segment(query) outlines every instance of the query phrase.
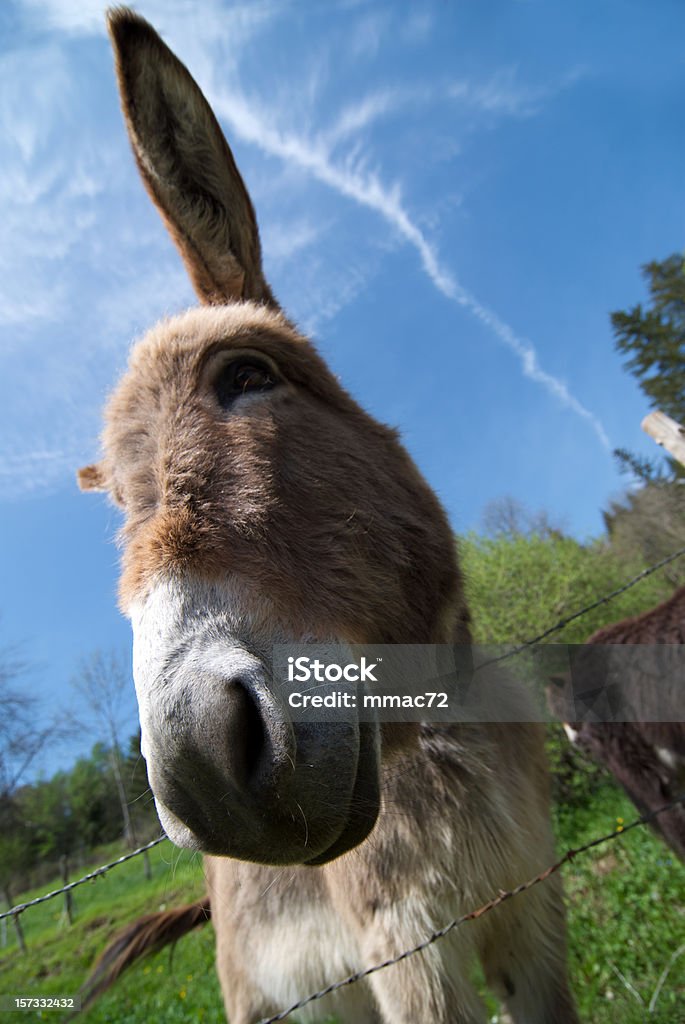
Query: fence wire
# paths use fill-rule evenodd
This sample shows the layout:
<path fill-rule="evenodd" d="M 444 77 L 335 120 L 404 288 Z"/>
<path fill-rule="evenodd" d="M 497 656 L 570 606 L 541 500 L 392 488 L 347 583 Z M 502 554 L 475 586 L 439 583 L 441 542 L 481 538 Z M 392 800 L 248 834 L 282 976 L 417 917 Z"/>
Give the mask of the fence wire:
<path fill-rule="evenodd" d="M 344 987 L 354 984 L 375 973 L 400 962 L 424 950 L 437 941 L 468 922 L 480 918 L 508 900 L 532 888 L 547 879 L 576 857 L 600 845 L 616 839 L 639 826 L 645 825 L 661 814 L 685 803 L 685 792 L 675 799 L 651 812 L 605 835 L 595 839 L 579 847 L 569 849 L 560 859 L 533 878 L 508 891 L 500 891 L 498 895 L 476 909 L 453 920 L 413 947 L 380 963 L 349 975 L 300 1000 L 273 1016 L 260 1020 L 259 1024 L 276 1024 L 307 1005 L 324 997 Z"/>
<path fill-rule="evenodd" d="M 144 853 L 167 839 L 165 834 L 140 847 L 122 856 L 110 863 L 102 866 L 71 883 L 26 902 L 19 904 L 0 914 L 0 920 L 10 917 L 17 917 L 27 909 L 74 889 L 105 874 L 113 868 Z"/>

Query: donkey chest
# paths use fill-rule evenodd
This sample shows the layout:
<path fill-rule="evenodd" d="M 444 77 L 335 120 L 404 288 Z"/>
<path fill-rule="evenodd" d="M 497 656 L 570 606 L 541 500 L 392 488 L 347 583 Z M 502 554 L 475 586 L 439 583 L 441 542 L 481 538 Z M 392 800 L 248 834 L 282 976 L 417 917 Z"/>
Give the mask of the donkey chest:
<path fill-rule="evenodd" d="M 251 965 L 253 981 L 269 1000 L 282 1008 L 358 970 L 361 966 L 359 952 L 355 942 L 332 909 L 324 906 L 299 907 L 294 914 L 273 921 L 265 934 L 261 957 Z M 365 984 L 341 990 L 301 1011 L 298 1018 L 303 1021 L 320 1020 L 330 1013 L 337 1013 L 344 1019 L 364 1020 L 365 1004 L 370 1004 L 370 996 Z M 352 1003 L 358 1012 L 352 1016 Z"/>
<path fill-rule="evenodd" d="M 261 995 L 266 1004 L 281 1009 L 360 969 L 361 957 L 357 941 L 331 903 L 318 873 L 311 869 L 274 869 L 234 862 L 225 862 L 208 875 L 212 895 L 212 915 L 219 946 L 219 958 L 228 970 Z M 375 1020 L 371 994 L 364 983 L 342 990 L 300 1011 L 297 1016 L 302 1022 L 320 1020 L 333 1013 L 345 1020 L 362 1022 Z"/>

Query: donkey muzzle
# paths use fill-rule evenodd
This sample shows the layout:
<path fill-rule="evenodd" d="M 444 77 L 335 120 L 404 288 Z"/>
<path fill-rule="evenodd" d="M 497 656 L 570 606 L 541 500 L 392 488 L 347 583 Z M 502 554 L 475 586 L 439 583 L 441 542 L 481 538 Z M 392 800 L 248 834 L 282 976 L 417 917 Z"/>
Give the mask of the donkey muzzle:
<path fill-rule="evenodd" d="M 376 726 L 358 723 L 355 712 L 335 723 L 293 723 L 282 699 L 275 690 L 267 662 L 231 638 L 217 638 L 217 631 L 204 629 L 170 649 L 162 644 L 157 658 L 137 632 L 134 668 L 142 732 L 142 748 L 160 820 L 170 838 L 178 845 L 209 853 L 269 864 L 324 863 L 361 842 L 374 825 L 379 807 L 379 752 Z"/>

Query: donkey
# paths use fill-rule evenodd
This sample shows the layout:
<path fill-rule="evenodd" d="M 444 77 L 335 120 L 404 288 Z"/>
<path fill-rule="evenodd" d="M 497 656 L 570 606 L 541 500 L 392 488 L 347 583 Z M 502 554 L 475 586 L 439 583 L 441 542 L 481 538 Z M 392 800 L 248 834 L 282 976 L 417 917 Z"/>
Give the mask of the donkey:
<path fill-rule="evenodd" d="M 606 645 L 650 645 L 649 661 L 657 656 L 655 645 L 685 645 L 685 587 L 680 587 L 670 598 L 646 612 L 600 629 L 587 639 L 588 651 L 581 650 L 572 675 L 552 677 L 547 693 L 549 708 L 560 719 L 571 742 L 609 769 L 642 813 L 651 812 L 685 793 L 685 684 L 679 672 L 682 661 L 672 662 L 655 685 L 649 663 L 636 655 L 622 686 L 623 696 L 632 720 L 605 722 L 569 720 L 576 682 L 581 683 L 599 669 L 606 682 L 611 664 L 611 649 L 598 652 L 596 647 Z M 685 862 L 685 805 L 679 804 L 653 819 L 652 826 Z M 658 721 L 665 711 L 668 715 L 668 721 Z M 669 658 L 667 649 L 661 652 L 662 658 Z"/>
<path fill-rule="evenodd" d="M 469 618 L 453 538 L 445 513 L 393 432 L 364 413 L 281 309 L 264 277 L 253 206 L 217 121 L 193 78 L 144 19 L 121 7 L 108 14 L 124 116 L 139 171 L 185 262 L 202 306 L 157 324 L 133 349 L 128 370 L 108 403 L 101 461 L 80 471 L 82 489 L 107 491 L 124 512 L 120 605 L 134 627 L 134 674 L 142 731 L 142 747 L 160 820 L 173 843 L 204 852 L 208 900 L 133 924 L 104 957 L 94 983 L 98 992 L 130 961 L 211 917 L 216 931 L 218 971 L 230 1024 L 252 1024 L 340 977 L 401 953 L 447 921 L 542 870 L 553 858 L 547 773 L 539 724 L 363 723 L 353 709 L 329 724 L 292 723 L 273 693 L 272 645 L 291 642 L 469 644 Z M 469 973 L 476 958 L 517 1024 L 577 1024 L 566 972 L 565 915 L 560 882 L 555 877 L 421 952 L 342 991 L 297 1018 L 306 1021 L 330 1013 L 355 1024 L 475 1024 L 487 1018 Z M 518 722 L 530 722 L 525 694 L 517 692 Z"/>

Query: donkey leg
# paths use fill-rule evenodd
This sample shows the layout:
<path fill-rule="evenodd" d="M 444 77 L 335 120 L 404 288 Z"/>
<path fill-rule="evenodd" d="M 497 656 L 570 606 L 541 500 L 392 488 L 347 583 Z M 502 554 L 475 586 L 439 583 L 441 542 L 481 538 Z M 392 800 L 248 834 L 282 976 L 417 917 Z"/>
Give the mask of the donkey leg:
<path fill-rule="evenodd" d="M 222 991 L 227 1021 L 231 1024 L 256 1024 L 260 1021 L 279 1011 L 282 1007 L 273 1006 L 251 982 L 245 974 L 239 971 L 228 971 L 226 961 L 221 962 L 217 957 L 217 971 Z"/>
<path fill-rule="evenodd" d="M 568 983 L 566 963 L 565 917 L 560 884 L 554 877 L 537 888 L 516 898 L 493 913 L 492 929 L 487 943 L 480 953 L 488 985 L 502 999 L 514 1024 L 578 1024 L 578 1018 Z"/>
<path fill-rule="evenodd" d="M 469 968 L 473 965 L 474 953 L 471 941 L 455 934 L 437 942 L 426 949 L 369 976 L 368 981 L 380 1010 L 383 1024 L 416 1024 L 421 1021 L 436 1024 L 484 1024 L 486 1016 L 485 1008 L 469 979 Z M 411 907 L 400 904 L 387 909 L 386 913 L 378 915 L 362 940 L 363 960 L 367 963 L 381 963 L 402 951 L 411 948 L 431 931 L 430 921 L 420 925 Z M 407 923 L 413 918 L 418 927 L 408 928 Z"/>
<path fill-rule="evenodd" d="M 485 1007 L 466 976 L 459 975 L 453 970 L 449 979 L 444 971 L 441 978 L 430 970 L 426 970 L 420 962 L 423 954 L 417 954 L 414 959 L 394 966 L 372 977 L 370 983 L 381 1012 L 382 1024 L 415 1024 L 419 1021 L 429 1021 L 433 1024 L 485 1024 L 486 1018 Z"/>

